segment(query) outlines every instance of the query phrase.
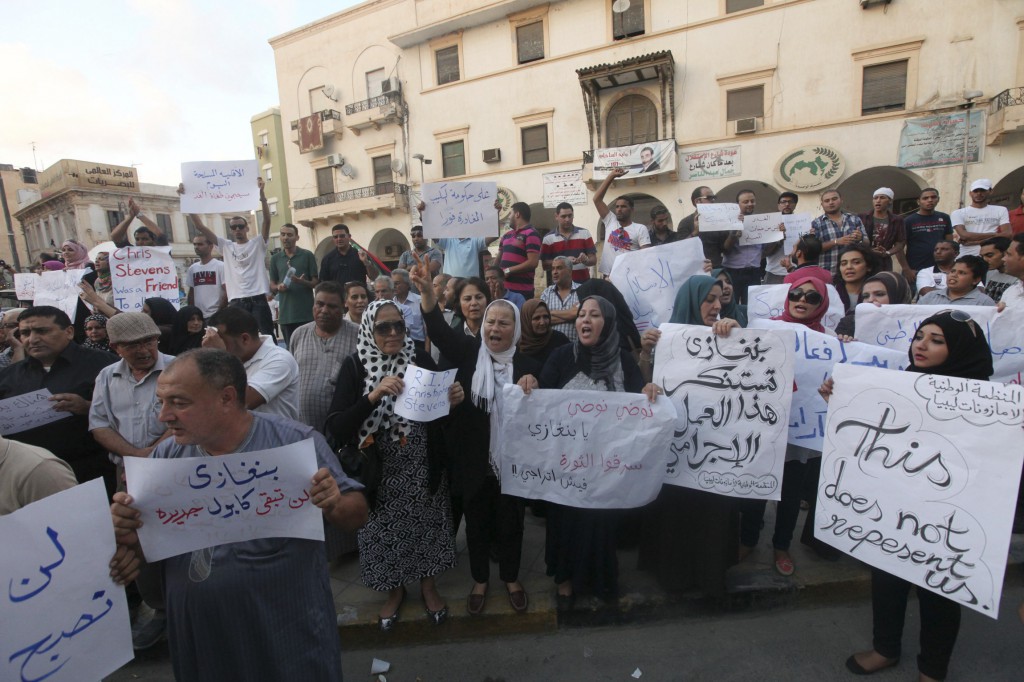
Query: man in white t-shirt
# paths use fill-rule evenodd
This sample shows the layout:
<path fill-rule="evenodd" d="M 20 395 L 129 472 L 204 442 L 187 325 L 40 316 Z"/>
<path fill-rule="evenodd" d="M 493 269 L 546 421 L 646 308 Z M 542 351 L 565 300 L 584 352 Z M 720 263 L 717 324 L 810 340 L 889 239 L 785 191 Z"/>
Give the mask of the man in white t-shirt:
<path fill-rule="evenodd" d="M 1018 281 L 1003 291 L 1002 295 L 998 304 L 1000 311 L 1007 306 L 1020 307 L 1024 306 L 1024 234 L 1017 234 L 1011 241 L 1004 255 L 1003 261 L 1004 273 L 1016 277 Z"/>
<path fill-rule="evenodd" d="M 258 177 L 257 182 L 259 188 L 263 219 L 261 233 L 251 240 L 248 234 L 249 228 L 246 218 L 239 216 L 231 217 L 228 226 L 231 236 L 231 240 L 220 237 L 204 225 L 198 215 L 190 215 L 197 230 L 218 246 L 224 258 L 225 282 L 229 306 L 241 308 L 256 318 L 261 333 L 272 335 L 274 330 L 273 317 L 266 298 L 270 291 L 268 274 L 266 266 L 266 254 L 271 222 L 271 214 L 264 190 L 264 180 Z M 179 185 L 179 195 L 185 191 L 183 185 Z"/>
<path fill-rule="evenodd" d="M 952 269 L 956 259 L 959 255 L 961 247 L 957 242 L 944 240 L 936 243 L 933 249 L 933 255 L 935 266 L 931 268 L 923 268 L 917 271 L 916 288 L 919 296 L 923 296 L 937 289 L 945 289 L 947 285 L 947 275 Z"/>
<path fill-rule="evenodd" d="M 615 259 L 620 252 L 633 251 L 652 246 L 647 226 L 632 222 L 633 200 L 627 197 L 620 197 L 615 200 L 611 209 L 604 201 L 605 195 L 614 180 L 625 175 L 628 171 L 623 168 L 616 168 L 610 171 L 593 197 L 593 202 L 603 223 L 605 234 L 605 242 L 599 266 L 600 272 L 605 275 L 610 274 Z"/>
<path fill-rule="evenodd" d="M 1005 207 L 990 205 L 988 200 L 992 187 L 991 181 L 987 179 L 977 179 L 970 186 L 971 205 L 954 211 L 951 217 L 954 229 L 961 243 L 960 255 L 979 255 L 981 242 L 996 236 L 1012 239 L 1012 233 L 1008 211 Z"/>
<path fill-rule="evenodd" d="M 185 284 L 189 289 L 187 301 L 189 305 L 197 306 L 202 312 L 205 320 L 207 319 L 227 304 L 226 288 L 224 284 L 224 262 L 212 257 L 214 244 L 205 235 L 199 234 L 192 240 L 195 252 L 200 260 L 190 265 L 185 275 Z"/>

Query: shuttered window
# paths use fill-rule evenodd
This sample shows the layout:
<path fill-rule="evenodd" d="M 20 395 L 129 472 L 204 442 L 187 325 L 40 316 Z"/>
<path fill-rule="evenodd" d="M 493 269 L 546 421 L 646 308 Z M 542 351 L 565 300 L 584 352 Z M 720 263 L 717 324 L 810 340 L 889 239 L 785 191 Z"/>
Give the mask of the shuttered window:
<path fill-rule="evenodd" d="M 624 146 L 649 142 L 657 140 L 657 113 L 654 104 L 645 97 L 637 95 L 630 95 L 618 101 L 609 111 L 606 124 L 607 132 L 607 147 L 613 147 Z"/>
<path fill-rule="evenodd" d="M 518 63 L 522 64 L 544 58 L 544 37 L 543 20 L 528 24 L 517 26 L 516 32 Z"/>
<path fill-rule="evenodd" d="M 731 13 L 762 6 L 764 5 L 764 0 L 726 0 L 726 13 Z"/>
<path fill-rule="evenodd" d="M 316 176 L 318 192 L 318 196 L 323 196 L 334 192 L 334 179 L 332 166 L 316 169 Z"/>
<path fill-rule="evenodd" d="M 764 87 L 759 86 L 730 91 L 727 94 L 727 121 L 734 121 L 739 119 L 756 117 L 757 118 L 763 117 L 764 111 Z"/>
<path fill-rule="evenodd" d="M 391 167 L 391 155 L 383 155 L 385 156 L 373 157 L 372 159 L 374 182 L 375 185 L 379 185 L 392 182 L 393 178 Z"/>
<path fill-rule="evenodd" d="M 441 144 L 443 176 L 448 177 L 463 175 L 466 173 L 464 146 L 464 141 L 457 141 Z"/>
<path fill-rule="evenodd" d="M 627 10 L 617 13 L 613 2 L 612 15 L 613 39 L 619 40 L 633 36 L 645 34 L 644 0 L 632 0 Z"/>
<path fill-rule="evenodd" d="M 893 62 L 863 67 L 862 100 L 862 115 L 905 109 L 908 60 Z"/>
<path fill-rule="evenodd" d="M 529 164 L 546 162 L 549 160 L 548 143 L 548 136 L 547 125 L 539 125 L 521 129 L 521 133 L 523 164 Z"/>
<path fill-rule="evenodd" d="M 460 80 L 458 46 L 454 45 L 436 51 L 435 56 L 437 76 L 437 84 L 440 85 Z"/>

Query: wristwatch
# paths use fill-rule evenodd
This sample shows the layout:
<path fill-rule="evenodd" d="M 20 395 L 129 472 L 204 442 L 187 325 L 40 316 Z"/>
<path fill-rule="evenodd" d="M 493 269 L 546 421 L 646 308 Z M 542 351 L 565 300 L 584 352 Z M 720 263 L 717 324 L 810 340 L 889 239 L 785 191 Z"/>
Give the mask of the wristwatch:
<path fill-rule="evenodd" d="M 507 278 L 511 273 L 511 269 L 509 268 L 505 268 L 503 269 L 503 273 Z"/>

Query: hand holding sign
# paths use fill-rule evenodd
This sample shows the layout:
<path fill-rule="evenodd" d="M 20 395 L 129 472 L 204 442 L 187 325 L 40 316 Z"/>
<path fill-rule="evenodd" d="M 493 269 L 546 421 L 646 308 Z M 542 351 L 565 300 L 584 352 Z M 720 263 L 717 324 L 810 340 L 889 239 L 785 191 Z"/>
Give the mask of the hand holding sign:
<path fill-rule="evenodd" d="M 739 231 L 743 229 L 743 224 L 739 218 L 740 214 L 739 205 L 735 203 L 723 203 L 721 204 L 698 204 L 696 208 L 700 221 L 700 230 L 704 232 Z"/>

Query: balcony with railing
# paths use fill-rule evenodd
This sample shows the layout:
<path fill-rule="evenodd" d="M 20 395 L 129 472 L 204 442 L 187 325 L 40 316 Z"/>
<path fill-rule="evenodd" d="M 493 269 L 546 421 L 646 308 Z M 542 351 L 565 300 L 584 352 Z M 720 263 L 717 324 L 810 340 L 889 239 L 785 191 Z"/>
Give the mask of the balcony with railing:
<path fill-rule="evenodd" d="M 371 98 L 350 104 L 345 106 L 346 120 L 346 127 L 358 136 L 363 129 L 372 128 L 376 130 L 380 129 L 382 125 L 401 122 L 405 112 L 405 107 L 400 89 L 394 89 Z"/>
<path fill-rule="evenodd" d="M 293 219 L 306 225 L 312 225 L 318 220 L 333 222 L 359 218 L 365 216 L 373 217 L 379 213 L 390 216 L 395 210 L 409 212 L 409 187 L 392 181 L 354 189 L 334 192 L 311 198 L 296 200 L 293 204 Z"/>
<path fill-rule="evenodd" d="M 344 129 L 341 123 L 341 112 L 333 109 L 327 109 L 315 113 L 318 114 L 322 122 L 323 136 L 325 144 L 329 139 L 341 140 Z M 296 120 L 291 122 L 290 126 L 291 130 L 290 135 L 290 139 L 294 144 L 299 145 L 299 129 L 300 121 Z"/>
<path fill-rule="evenodd" d="M 1024 131 L 1024 87 L 1014 87 L 1003 91 L 992 100 L 989 106 L 986 137 L 988 145 L 999 145 L 1007 133 Z"/>

